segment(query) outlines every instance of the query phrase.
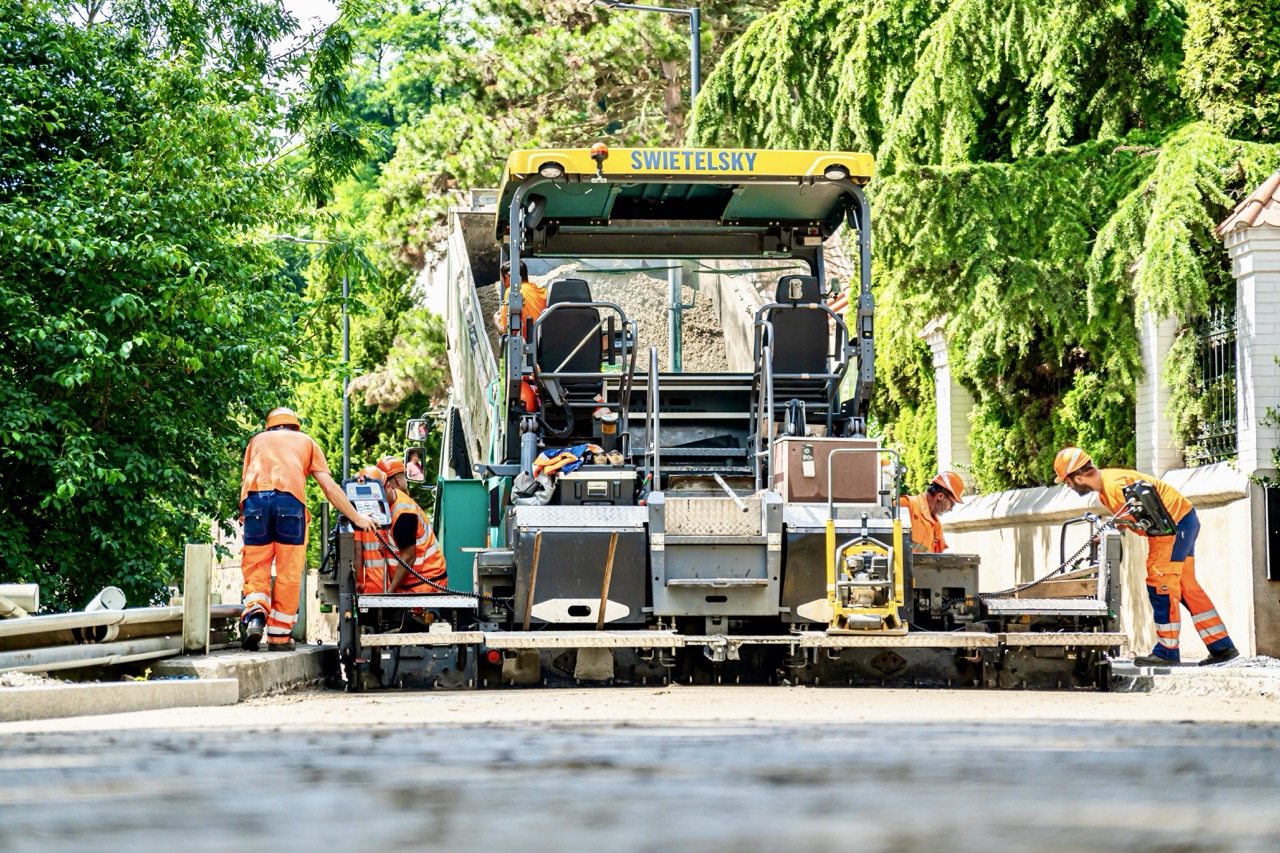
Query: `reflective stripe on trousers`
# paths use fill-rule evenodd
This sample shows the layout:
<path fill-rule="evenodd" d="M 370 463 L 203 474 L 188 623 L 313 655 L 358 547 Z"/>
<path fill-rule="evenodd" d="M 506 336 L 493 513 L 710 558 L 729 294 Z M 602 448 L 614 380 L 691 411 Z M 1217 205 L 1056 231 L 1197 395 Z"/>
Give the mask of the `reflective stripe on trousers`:
<path fill-rule="evenodd" d="M 297 619 L 301 581 L 305 569 L 307 536 L 305 508 L 292 494 L 271 491 L 251 493 L 246 498 L 243 509 L 245 545 L 242 552 L 243 596 L 245 605 L 242 618 L 256 611 L 267 617 L 266 633 L 270 642 L 286 642 Z M 271 571 L 274 562 L 276 578 L 273 585 Z"/>
<path fill-rule="evenodd" d="M 1224 624 L 1211 600 L 1196 579 L 1194 550 L 1200 527 L 1194 508 L 1179 522 L 1177 535 L 1166 537 L 1149 537 L 1146 584 L 1156 623 L 1157 645 L 1152 654 L 1174 660 L 1179 660 L 1180 605 L 1188 610 L 1197 631 L 1211 653 L 1217 653 L 1234 647 Z"/>

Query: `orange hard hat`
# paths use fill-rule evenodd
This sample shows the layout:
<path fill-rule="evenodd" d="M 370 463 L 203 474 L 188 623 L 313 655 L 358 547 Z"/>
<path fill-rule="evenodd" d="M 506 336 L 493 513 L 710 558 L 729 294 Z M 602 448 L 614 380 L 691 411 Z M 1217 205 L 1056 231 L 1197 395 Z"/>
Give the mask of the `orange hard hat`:
<path fill-rule="evenodd" d="M 392 477 L 405 471 L 405 466 L 403 461 L 400 457 L 385 456 L 377 462 L 377 467 L 386 474 L 387 478 Z"/>
<path fill-rule="evenodd" d="M 269 412 L 265 425 L 266 429 L 271 429 L 276 426 L 289 425 L 300 428 L 301 424 L 297 415 L 292 409 L 285 407 L 278 407 Z"/>
<path fill-rule="evenodd" d="M 938 474 L 931 482 L 932 485 L 936 485 L 947 491 L 957 505 L 963 503 L 962 497 L 964 493 L 964 484 L 959 474 L 953 471 L 945 471 Z"/>
<path fill-rule="evenodd" d="M 367 480 L 372 480 L 381 483 L 385 483 L 386 477 L 383 471 L 374 465 L 369 465 L 359 470 L 356 477 L 361 477 Z"/>
<path fill-rule="evenodd" d="M 1055 483 L 1064 483 L 1067 476 L 1085 466 L 1092 464 L 1092 460 L 1088 454 L 1079 448 L 1070 446 L 1064 448 L 1057 453 L 1054 461 Z"/>

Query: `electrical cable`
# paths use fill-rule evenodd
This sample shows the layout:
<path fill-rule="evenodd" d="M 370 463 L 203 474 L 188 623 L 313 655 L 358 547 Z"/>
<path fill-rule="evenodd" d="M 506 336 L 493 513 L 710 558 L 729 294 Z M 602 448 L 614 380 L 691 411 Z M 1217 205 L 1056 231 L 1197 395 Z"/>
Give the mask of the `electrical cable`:
<path fill-rule="evenodd" d="M 486 601 L 514 612 L 514 599 L 499 599 L 483 593 L 472 593 L 448 588 L 423 577 L 401 558 L 397 549 L 392 546 L 383 535 L 381 529 L 374 529 L 375 536 L 383 547 L 401 567 L 430 587 L 440 592 L 472 598 L 481 601 Z"/>

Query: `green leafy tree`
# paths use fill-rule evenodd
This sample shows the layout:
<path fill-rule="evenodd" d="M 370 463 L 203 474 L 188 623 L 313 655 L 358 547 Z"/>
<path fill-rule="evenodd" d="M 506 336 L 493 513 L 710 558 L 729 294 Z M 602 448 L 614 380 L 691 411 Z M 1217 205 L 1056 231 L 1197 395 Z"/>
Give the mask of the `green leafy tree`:
<path fill-rule="evenodd" d="M 283 58 L 271 56 L 271 44 L 295 34 L 297 24 L 276 0 L 71 3 L 34 1 L 0 6 L 0 299 L 0 478 L 6 485 L 5 525 L 0 526 L 0 578 L 38 583 L 55 608 L 80 607 L 104 584 L 121 585 L 134 606 L 155 601 L 165 579 L 180 573 L 184 542 L 209 541 L 213 525 L 235 516 L 244 444 L 267 410 L 283 402 L 308 349 L 305 339 L 307 307 L 266 234 L 305 225 L 312 204 L 361 156 L 332 85 L 342 45 L 315 38 Z M 301 172 L 288 163 L 291 130 L 306 164 Z M 301 75 L 311 83 L 292 95 L 280 84 Z"/>
<path fill-rule="evenodd" d="M 879 172 L 871 185 L 876 252 L 874 275 L 880 309 L 879 388 L 874 410 L 886 436 L 911 457 L 933 468 L 932 387 L 918 330 L 945 315 L 953 373 L 976 397 L 971 440 L 976 478 L 984 489 L 1047 482 L 1057 446 L 1080 442 L 1102 463 L 1134 463 L 1133 396 L 1141 372 L 1135 318 L 1139 308 L 1189 321 L 1165 372 L 1174 387 L 1174 417 L 1183 444 L 1191 443 L 1203 413 L 1196 390 L 1192 320 L 1230 297 L 1231 279 L 1211 226 L 1280 163 L 1280 149 L 1263 143 L 1274 124 L 1279 21 L 1275 3 L 1183 4 L 1165 0 L 1044 4 L 1021 0 L 963 0 L 947 4 L 917 0 L 790 0 L 754 24 L 726 53 L 699 100 L 692 136 L 702 144 L 871 150 Z"/>

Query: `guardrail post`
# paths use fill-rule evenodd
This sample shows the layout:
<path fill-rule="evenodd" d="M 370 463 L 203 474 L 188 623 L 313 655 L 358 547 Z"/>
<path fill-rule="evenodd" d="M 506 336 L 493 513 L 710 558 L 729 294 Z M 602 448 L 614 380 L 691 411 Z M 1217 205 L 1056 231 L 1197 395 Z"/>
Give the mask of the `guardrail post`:
<path fill-rule="evenodd" d="M 185 548 L 184 574 L 182 647 L 183 653 L 208 654 L 210 630 L 210 591 L 213 560 L 213 546 L 209 544 L 187 544 Z"/>

